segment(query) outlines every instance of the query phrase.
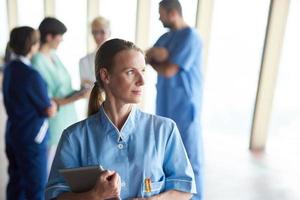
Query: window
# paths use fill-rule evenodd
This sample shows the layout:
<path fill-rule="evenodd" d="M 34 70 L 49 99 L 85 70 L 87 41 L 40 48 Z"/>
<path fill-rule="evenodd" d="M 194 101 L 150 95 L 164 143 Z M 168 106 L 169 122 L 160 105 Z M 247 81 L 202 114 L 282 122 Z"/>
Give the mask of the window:
<path fill-rule="evenodd" d="M 64 40 L 61 44 L 58 49 L 58 53 L 61 59 L 69 73 L 71 77 L 74 88 L 79 89 L 80 84 L 79 67 L 79 59 L 87 54 L 87 11 L 87 4 L 85 0 L 79 0 L 71 2 L 67 0 L 56 0 L 56 17 L 63 22 L 66 26 L 68 30 L 64 36 Z M 83 119 L 87 112 L 85 107 L 83 101 L 77 101 L 75 104 L 79 119 Z M 72 9 L 65 10 L 70 7 L 70 2 L 72 5 Z"/>
<path fill-rule="evenodd" d="M 136 15 L 137 9 L 137 0 L 101 0 L 99 6 L 99 14 L 109 20 L 111 24 L 111 38 L 119 38 L 135 42 Z"/>
<path fill-rule="evenodd" d="M 184 1 L 186 0 L 181 0 L 182 10 L 184 19 L 186 23 L 193 27 L 194 27 L 196 23 L 196 19 L 197 5 L 198 0 L 192 0 Z"/>
<path fill-rule="evenodd" d="M 202 120 L 204 128 L 204 133 L 209 134 L 213 133 L 228 134 L 242 134 L 247 136 L 247 140 L 250 133 L 252 119 L 255 102 L 257 86 L 258 81 L 266 28 L 270 1 L 252 0 L 253 1 L 239 0 L 216 0 L 214 4 L 214 9 L 209 53 L 204 91 L 203 114 Z"/>
<path fill-rule="evenodd" d="M 3 57 L 5 53 L 6 44 L 7 44 L 9 37 L 8 23 L 7 12 L 7 7 L 6 0 L 0 0 L 0 28 L 1 32 L 0 43 L 0 56 Z"/>
<path fill-rule="evenodd" d="M 166 29 L 165 29 L 159 19 L 159 4 L 160 0 L 153 0 L 151 1 L 150 20 L 150 44 L 153 45 L 160 36 L 168 30 Z"/>
<path fill-rule="evenodd" d="M 64 23 L 67 27 L 67 31 L 64 35 L 64 40 L 61 44 L 58 49 L 58 53 L 65 66 L 68 70 L 72 78 L 73 84 L 74 86 L 79 87 L 80 80 L 79 79 L 79 59 L 85 55 L 87 47 L 86 45 L 87 31 L 87 26 L 86 21 L 87 15 L 86 11 L 87 9 L 86 0 L 80 0 L 72 2 L 72 9 L 68 9 L 66 13 L 66 8 L 70 7 L 70 1 L 66 0 L 56 0 L 56 17 Z"/>
<path fill-rule="evenodd" d="M 296 0 L 291 0 L 289 8 L 289 13 L 282 52 L 281 62 L 279 68 L 275 93 L 274 97 L 273 108 L 269 132 L 270 140 L 268 144 L 268 148 L 282 147 L 287 148 L 290 153 L 299 153 L 299 143 L 300 137 L 299 133 L 300 127 L 300 97 L 299 93 L 300 79 L 300 59 L 299 55 L 300 49 L 300 37 L 299 39 L 300 31 L 299 21 L 300 15 L 299 11 L 300 9 L 300 1 Z"/>
<path fill-rule="evenodd" d="M 44 16 L 44 6 L 43 1 L 39 0 L 17 0 L 18 21 L 18 25 L 21 26 L 30 26 L 37 29 L 39 24 L 43 20 Z"/>

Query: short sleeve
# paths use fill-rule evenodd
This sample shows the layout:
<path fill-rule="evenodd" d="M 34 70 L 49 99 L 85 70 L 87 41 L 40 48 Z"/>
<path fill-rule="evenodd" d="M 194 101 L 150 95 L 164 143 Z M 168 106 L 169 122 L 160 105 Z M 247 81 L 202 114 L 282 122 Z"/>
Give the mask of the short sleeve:
<path fill-rule="evenodd" d="M 46 83 L 45 82 L 39 74 L 38 72 L 34 71 L 32 72 L 35 72 L 31 74 L 29 82 L 30 83 L 29 86 L 28 91 L 29 97 L 33 104 L 41 115 L 45 115 L 45 110 L 51 106 L 51 104 L 50 100 L 48 96 Z"/>
<path fill-rule="evenodd" d="M 62 169 L 74 167 L 78 167 L 79 165 L 78 159 L 79 157 L 77 153 L 76 145 L 73 144 L 69 136 L 69 133 L 65 130 L 62 135 L 56 151 L 56 154 L 52 165 L 50 174 L 48 182 L 46 188 L 45 197 L 46 195 L 46 200 L 48 200 L 56 198 L 61 194 L 65 192 L 71 192 L 70 188 L 67 184 L 64 179 L 59 172 L 59 169 Z"/>
<path fill-rule="evenodd" d="M 35 70 L 37 70 L 45 81 L 46 82 L 48 91 L 47 91 L 50 98 L 52 98 L 54 96 L 52 88 L 53 87 L 52 82 L 53 82 L 51 77 L 51 73 L 47 69 L 48 65 L 47 67 L 44 61 L 44 58 L 40 55 L 39 54 L 34 56 L 33 57 L 31 61 L 32 61 L 32 65 Z"/>
<path fill-rule="evenodd" d="M 172 130 L 167 142 L 166 150 L 165 155 L 163 167 L 165 172 L 166 180 L 165 186 L 165 190 L 176 190 L 185 192 L 190 193 L 196 193 L 195 181 L 194 174 L 181 138 L 177 127 L 174 122 L 172 125 Z"/>
<path fill-rule="evenodd" d="M 194 64 L 195 66 L 195 61 L 199 59 L 200 56 L 201 58 L 201 51 L 202 47 L 200 38 L 196 32 L 191 29 L 188 29 L 183 32 L 175 36 L 178 38 L 171 41 L 175 43 L 172 47 L 173 48 L 169 49 L 170 55 L 169 61 L 174 64 L 178 65 L 181 69 L 188 71 Z"/>

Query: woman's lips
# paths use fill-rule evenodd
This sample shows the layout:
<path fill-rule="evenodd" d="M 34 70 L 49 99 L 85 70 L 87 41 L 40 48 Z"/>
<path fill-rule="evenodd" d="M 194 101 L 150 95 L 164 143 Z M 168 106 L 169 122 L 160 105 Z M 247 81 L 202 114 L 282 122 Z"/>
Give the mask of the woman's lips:
<path fill-rule="evenodd" d="M 132 91 L 135 95 L 141 95 L 142 94 L 142 90 L 136 90 Z"/>

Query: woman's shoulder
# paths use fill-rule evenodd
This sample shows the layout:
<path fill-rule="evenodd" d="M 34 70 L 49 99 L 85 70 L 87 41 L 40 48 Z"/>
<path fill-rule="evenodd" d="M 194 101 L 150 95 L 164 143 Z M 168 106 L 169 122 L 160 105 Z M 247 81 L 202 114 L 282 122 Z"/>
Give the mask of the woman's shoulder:
<path fill-rule="evenodd" d="M 136 119 L 137 119 L 136 125 L 136 129 L 140 130 L 144 130 L 141 132 L 144 132 L 144 136 L 146 135 L 150 135 L 154 136 L 156 142 L 160 143 L 163 141 L 167 141 L 167 140 L 171 135 L 176 134 L 176 133 L 178 129 L 176 124 L 172 119 L 153 114 L 146 113 L 141 111 Z M 148 136 L 145 137 L 148 138 Z"/>
<path fill-rule="evenodd" d="M 71 134 L 73 134 L 85 132 L 85 130 L 89 129 L 98 125 L 99 125 L 99 113 L 97 113 L 93 115 L 88 117 L 87 118 L 73 124 L 66 128 L 64 132 L 65 132 L 70 135 Z"/>
<path fill-rule="evenodd" d="M 44 60 L 44 57 L 42 53 L 38 52 L 32 56 L 31 60 L 32 62 L 42 60 Z"/>
<path fill-rule="evenodd" d="M 38 70 L 42 68 L 45 68 L 46 64 L 47 66 L 47 61 L 45 56 L 41 53 L 39 52 L 34 55 L 33 56 L 31 59 L 31 61 L 33 68 L 38 69 Z"/>
<path fill-rule="evenodd" d="M 5 68 L 4 69 L 4 74 L 5 78 L 8 74 L 12 74 L 12 76 L 15 76 L 22 75 L 22 79 L 24 80 L 25 79 L 23 78 L 28 79 L 28 75 L 29 77 L 30 75 L 31 70 L 29 66 L 19 60 L 15 59 L 17 60 L 13 60 L 6 64 Z M 20 81 L 18 80 L 13 80 L 16 81 Z"/>
<path fill-rule="evenodd" d="M 176 124 L 172 119 L 165 117 L 157 115 L 144 112 L 138 109 L 139 116 L 140 120 L 144 120 L 148 121 L 148 122 L 158 126 L 163 126 L 172 127 L 176 126 Z"/>

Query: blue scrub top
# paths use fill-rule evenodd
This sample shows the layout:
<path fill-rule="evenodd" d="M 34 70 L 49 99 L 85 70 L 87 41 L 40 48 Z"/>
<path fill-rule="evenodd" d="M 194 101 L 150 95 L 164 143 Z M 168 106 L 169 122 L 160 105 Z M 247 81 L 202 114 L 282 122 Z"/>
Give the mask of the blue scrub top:
<path fill-rule="evenodd" d="M 95 165 L 100 165 L 104 168 L 118 172 L 121 178 L 121 198 L 124 199 L 136 197 L 148 197 L 171 189 L 192 193 L 196 193 L 194 175 L 176 125 L 172 120 L 141 112 L 138 108 L 134 107 L 124 125 L 120 131 L 115 127 L 106 114 L 102 106 L 99 112 L 83 121 L 75 124 L 65 130 L 61 138 L 52 167 L 48 184 L 46 190 L 46 199 L 51 199 L 56 197 L 61 193 L 70 191 L 70 189 L 59 172 L 58 169 Z M 150 177 L 152 190 L 151 192 L 146 192 L 144 180 Z"/>
<path fill-rule="evenodd" d="M 4 104 L 8 117 L 6 127 L 6 142 L 13 142 L 18 148 L 23 146 L 17 144 L 32 144 L 45 142 L 47 127 L 45 111 L 47 108 L 51 106 L 50 100 L 47 93 L 47 87 L 45 82 L 37 71 L 19 60 L 14 60 L 7 65 L 4 70 L 3 88 Z"/>
<path fill-rule="evenodd" d="M 180 131 L 183 135 L 192 122 L 200 124 L 200 117 L 202 97 L 202 79 L 201 58 L 202 42 L 196 30 L 192 28 L 188 27 L 183 29 L 174 31 L 170 31 L 161 36 L 154 46 L 157 47 L 165 47 L 169 52 L 169 59 L 170 63 L 177 64 L 180 70 L 174 77 L 167 78 L 158 74 L 157 89 L 156 114 L 173 119 L 176 123 Z"/>
<path fill-rule="evenodd" d="M 157 47 L 163 47 L 167 49 L 169 53 L 169 62 L 178 66 L 179 70 L 177 74 L 169 78 L 159 75 L 158 74 L 157 89 L 156 110 L 156 114 L 173 119 L 176 123 L 179 129 L 184 144 L 193 168 L 196 180 L 197 194 L 193 196 L 193 200 L 203 200 L 203 174 L 202 170 L 203 166 L 203 155 L 201 129 L 201 111 L 203 83 L 201 61 L 202 42 L 196 30 L 192 28 L 188 27 L 180 30 L 172 30 L 161 36 L 154 46 Z"/>

